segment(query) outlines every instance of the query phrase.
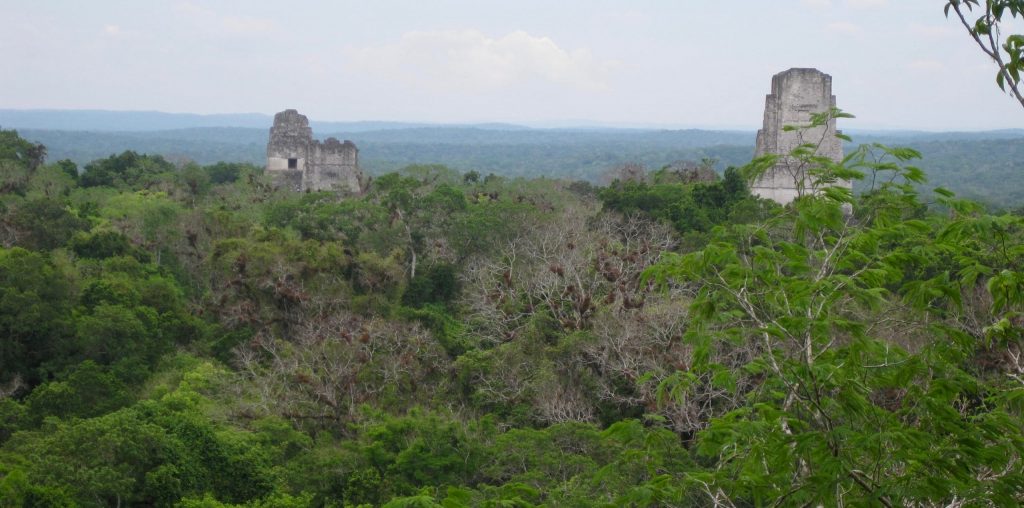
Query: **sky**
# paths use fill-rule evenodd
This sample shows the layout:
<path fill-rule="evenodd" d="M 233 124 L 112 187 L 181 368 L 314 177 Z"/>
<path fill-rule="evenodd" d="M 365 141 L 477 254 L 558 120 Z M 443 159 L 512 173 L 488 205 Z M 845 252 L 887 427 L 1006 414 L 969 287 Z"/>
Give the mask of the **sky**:
<path fill-rule="evenodd" d="M 0 0 L 0 51 L 5 61 L 0 78 L 0 108 L 141 110 L 192 113 L 273 113 L 290 107 L 320 121 L 395 121 L 451 123 L 504 122 L 543 126 L 590 124 L 631 127 L 754 129 L 760 126 L 772 75 L 792 67 L 814 67 L 832 75 L 839 107 L 857 116 L 840 126 L 845 129 L 975 130 L 1024 127 L 1024 108 L 995 86 L 995 68 L 961 27 L 943 16 L 943 0 L 544 0 L 274 1 Z"/>

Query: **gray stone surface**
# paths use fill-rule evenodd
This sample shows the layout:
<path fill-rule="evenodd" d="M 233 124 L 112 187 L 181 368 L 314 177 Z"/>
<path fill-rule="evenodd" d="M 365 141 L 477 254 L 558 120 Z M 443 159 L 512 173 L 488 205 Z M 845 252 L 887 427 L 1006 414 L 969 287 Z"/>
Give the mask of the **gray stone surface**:
<path fill-rule="evenodd" d="M 836 99 L 832 92 L 832 77 L 816 69 L 802 68 L 793 68 L 775 75 L 772 79 L 771 94 L 767 95 L 763 127 L 757 134 L 755 156 L 770 154 L 782 155 L 777 164 L 754 183 L 751 190 L 754 194 L 786 205 L 802 193 L 812 192 L 810 182 L 806 182 L 805 167 L 791 157 L 785 156 L 799 145 L 809 143 L 817 146 L 817 153 L 839 162 L 843 157 L 842 141 L 837 136 L 835 119 L 831 117 L 825 125 L 808 129 L 784 130 L 785 126 L 803 127 L 811 124 L 811 113 L 825 113 L 835 107 Z M 842 181 L 835 184 L 851 188 L 851 181 Z"/>
<path fill-rule="evenodd" d="M 362 192 L 365 180 L 358 164 L 358 149 L 350 140 L 340 141 L 334 138 L 329 138 L 322 142 L 314 139 L 307 117 L 291 108 L 275 115 L 267 147 L 267 173 L 272 175 L 276 185 L 298 191 L 340 190 L 356 193 Z"/>

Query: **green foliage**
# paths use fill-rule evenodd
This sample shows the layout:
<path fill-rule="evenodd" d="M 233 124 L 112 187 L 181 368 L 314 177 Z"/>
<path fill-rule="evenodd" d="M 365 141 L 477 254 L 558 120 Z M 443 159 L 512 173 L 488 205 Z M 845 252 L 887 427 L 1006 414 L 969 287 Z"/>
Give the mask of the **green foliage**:
<path fill-rule="evenodd" d="M 101 506 L 122 503 L 170 506 L 183 496 L 207 493 L 226 503 L 243 503 L 264 498 L 273 491 L 273 479 L 266 453 L 249 434 L 217 424 L 204 416 L 200 410 L 203 397 L 195 391 L 205 365 L 201 365 L 183 379 L 177 389 L 157 401 L 146 401 L 93 418 L 64 420 L 47 419 L 41 429 L 16 433 L 4 446 L 4 460 L 16 462 L 29 486 L 67 494 L 79 506 Z M 54 393 L 62 389 L 76 389 L 91 397 L 102 396 L 88 391 L 96 389 L 95 383 L 85 378 L 103 374 L 93 365 L 86 364 L 66 380 L 69 384 L 62 388 L 44 385 L 40 396 L 34 392 L 29 401 L 30 408 L 47 399 L 55 402 Z M 78 402 L 78 416 L 99 412 Z M 84 381 L 87 386 L 75 387 L 70 384 Z M 108 377 L 103 382 L 109 384 L 116 381 Z"/>
<path fill-rule="evenodd" d="M 178 172 L 177 177 L 179 185 L 185 188 L 186 192 L 191 198 L 193 206 L 197 198 L 209 192 L 212 183 L 210 174 L 206 170 L 193 163 L 185 166 Z"/>
<path fill-rule="evenodd" d="M 28 182 L 32 175 L 44 162 L 47 150 L 43 144 L 35 144 L 20 137 L 16 131 L 0 129 L 0 195 L 11 193 L 21 195 L 25 193 Z"/>
<path fill-rule="evenodd" d="M 51 165 L 45 165 L 38 168 L 30 174 L 26 182 L 24 196 L 29 199 L 46 198 L 66 198 L 77 185 L 77 170 L 71 162 L 64 160 Z M 65 163 L 71 164 L 70 169 Z"/>
<path fill-rule="evenodd" d="M 342 241 L 353 244 L 359 241 L 362 233 L 379 226 L 383 227 L 388 219 L 388 212 L 385 208 L 369 203 L 351 200 L 341 200 L 329 193 L 310 193 L 291 197 L 280 200 L 266 207 L 264 223 L 268 226 L 282 228 L 289 227 L 297 231 L 306 239 L 325 241 Z"/>
<path fill-rule="evenodd" d="M 290 465 L 294 475 L 303 477 L 305 485 L 319 485 L 324 489 L 314 494 L 314 504 L 329 504 L 331 500 L 351 507 L 363 504 L 398 506 L 532 506 L 543 505 L 574 506 L 599 504 L 603 506 L 622 505 L 636 486 L 669 478 L 677 483 L 681 478 L 665 474 L 692 466 L 676 435 L 666 429 L 650 428 L 637 421 L 624 421 L 604 431 L 586 423 L 566 423 L 543 429 L 516 429 L 499 432 L 488 419 L 464 422 L 450 415 L 415 410 L 402 417 L 372 415 L 353 429 L 354 437 L 339 443 L 321 441 Z"/>
<path fill-rule="evenodd" d="M 0 382 L 6 382 L 19 376 L 32 385 L 40 379 L 40 368 L 45 362 L 52 361 L 54 351 L 70 337 L 73 327 L 71 312 L 73 299 L 69 282 L 59 268 L 53 264 L 48 255 L 29 252 L 19 248 L 0 249 L 0 337 Z"/>
<path fill-rule="evenodd" d="M 760 204 L 750 196 L 743 174 L 735 168 L 728 168 L 723 180 L 713 183 L 699 183 L 690 185 L 679 183 L 656 183 L 651 185 L 641 182 L 615 182 L 598 194 L 605 208 L 627 214 L 641 212 L 654 218 L 668 222 L 680 233 L 699 232 L 704 234 L 716 225 L 736 220 L 744 221 L 755 218 L 747 210 Z"/>
<path fill-rule="evenodd" d="M 325 500 L 329 498 L 349 506 L 366 504 L 379 505 L 396 496 L 414 496 L 427 487 L 433 488 L 447 485 L 460 485 L 476 475 L 483 452 L 478 431 L 475 427 L 441 415 L 415 410 L 402 418 L 376 414 L 353 429 L 355 436 L 336 445 L 324 441 L 307 455 L 298 457 L 291 467 L 297 468 L 293 474 L 307 486 L 318 485 L 316 498 Z M 318 481 L 310 482 L 309 474 L 316 471 Z"/>
<path fill-rule="evenodd" d="M 47 508 L 59 508 L 76 506 L 73 500 L 60 488 L 47 487 L 33 484 L 28 481 L 24 472 L 19 469 L 7 471 L 0 467 L 0 504 L 7 506 L 17 506 Z"/>
<path fill-rule="evenodd" d="M 232 183 L 236 181 L 244 175 L 258 173 L 263 169 L 252 164 L 222 162 L 218 162 L 204 167 L 204 170 L 208 173 L 210 182 L 214 184 L 221 184 Z"/>
<path fill-rule="evenodd" d="M 894 172 L 896 176 L 863 202 L 865 220 L 858 225 L 845 217 L 840 207 L 852 201 L 849 194 L 825 191 L 800 197 L 785 213 L 763 225 L 717 229 L 712 243 L 699 252 L 672 257 L 651 274 L 663 280 L 690 281 L 698 293 L 691 306 L 693 322 L 685 338 L 698 353 L 689 371 L 665 384 L 666 392 L 678 398 L 701 388 L 704 373 L 724 374 L 729 393 L 745 401 L 712 420 L 699 437 L 697 452 L 717 464 L 713 472 L 691 474 L 688 481 L 716 501 L 727 499 L 756 504 L 772 502 L 843 504 L 851 502 L 896 505 L 947 502 L 952 499 L 988 500 L 994 504 L 1014 504 L 1024 476 L 1015 461 L 1024 450 L 1017 411 L 991 395 L 993 388 L 964 370 L 961 363 L 973 354 L 975 346 L 964 333 L 947 326 L 932 326 L 929 331 L 953 340 L 936 340 L 915 354 L 875 336 L 863 318 L 884 308 L 893 290 L 902 292 L 908 301 L 942 316 L 945 302 L 958 307 L 958 294 L 976 284 L 976 277 L 1011 260 L 971 255 L 979 250 L 946 233 L 936 235 L 924 222 L 902 219 L 919 213 L 912 182 L 921 180 L 920 170 L 903 164 L 917 154 L 877 146 L 896 163 L 870 162 L 855 152 L 840 166 L 797 152 L 813 165 L 814 184 L 857 175 L 865 169 Z M 955 247 L 968 269 L 963 288 L 948 288 L 948 274 L 921 281 L 915 269 Z M 950 207 L 967 210 L 962 203 L 943 197 Z M 735 362 L 741 348 L 747 349 L 748 360 Z M 961 232 L 960 219 L 946 226 Z M 990 477 L 983 472 L 997 470 L 1003 473 Z M 974 400 L 963 406 L 957 400 Z"/>
<path fill-rule="evenodd" d="M 148 187 L 152 185 L 163 175 L 174 171 L 174 166 L 160 156 L 141 155 L 129 150 L 117 155 L 112 155 L 105 159 L 93 161 L 85 166 L 79 180 L 80 185 L 84 187 L 105 186 L 113 186 L 121 188 L 133 188 Z"/>
<path fill-rule="evenodd" d="M 47 416 L 88 418 L 105 414 L 131 404 L 135 399 L 122 381 L 90 360 L 77 365 L 63 380 L 49 382 L 36 387 L 26 398 L 27 415 L 36 426 Z"/>
<path fill-rule="evenodd" d="M 58 170 L 73 180 L 77 180 L 79 175 L 78 168 L 77 164 L 72 161 L 68 159 L 62 159 L 53 164 Z"/>
<path fill-rule="evenodd" d="M 212 281 L 211 293 L 219 302 L 215 310 L 222 320 L 235 326 L 243 326 L 272 323 L 287 327 L 294 321 L 313 289 L 328 295 L 349 294 L 351 290 L 346 275 L 352 273 L 352 260 L 339 243 L 323 243 L 312 240 L 301 240 L 292 232 L 273 229 L 258 234 L 252 239 L 237 238 L 221 240 L 215 244 L 207 261 Z"/>
<path fill-rule="evenodd" d="M 647 213 L 656 218 L 668 220 L 674 223 L 679 217 L 678 205 L 690 198 L 689 189 L 681 185 L 674 185 L 658 184 L 650 186 L 646 183 L 630 181 L 624 182 L 616 182 L 600 192 L 603 204 L 610 209 L 625 213 L 640 211 Z"/>
<path fill-rule="evenodd" d="M 401 307 L 397 309 L 396 316 L 418 321 L 428 328 L 450 357 L 457 358 L 471 348 L 466 336 L 463 324 L 452 316 L 446 308 L 437 304 L 427 304 L 417 308 Z"/>
<path fill-rule="evenodd" d="M 81 282 L 81 293 L 76 316 L 76 340 L 62 346 L 52 360 L 55 366 L 65 362 L 92 360 L 102 365 L 113 366 L 117 375 L 127 380 L 140 380 L 145 377 L 148 367 L 154 365 L 161 355 L 168 353 L 174 346 L 192 343 L 205 335 L 205 327 L 187 308 L 183 292 L 176 282 L 153 265 L 143 264 L 131 257 L 110 257 L 88 269 L 93 274 Z"/>
<path fill-rule="evenodd" d="M 1024 346 L 1024 223 L 1019 215 L 993 215 L 941 188 L 932 199 L 940 214 L 921 201 L 925 173 L 914 164 L 922 151 L 873 144 L 851 150 L 841 164 L 817 156 L 812 145 L 794 152 L 811 174 L 801 198 L 785 208 L 749 197 L 744 179 L 774 162 L 764 158 L 719 179 L 667 167 L 648 184 L 618 183 L 598 192 L 589 184 L 542 179 L 527 181 L 421 164 L 375 179 L 364 196 L 276 191 L 257 167 L 242 164 L 188 165 L 179 172 L 157 158 L 128 153 L 91 163 L 77 188 L 67 164 L 30 168 L 19 158 L 7 159 L 0 234 L 22 247 L 0 249 L 0 505 L 291 506 L 436 506 L 947 505 L 959 500 L 995 505 L 1021 504 L 1024 394 L 1020 357 Z M 830 187 L 837 180 L 863 176 L 861 197 Z M 668 289 L 663 295 L 640 273 L 658 258 L 663 262 L 648 275 Z M 32 206 L 48 213 L 12 219 Z"/>
<path fill-rule="evenodd" d="M 311 497 L 307 495 L 293 496 L 287 493 L 276 492 L 264 498 L 255 500 L 240 504 L 236 504 L 224 503 L 217 500 L 214 496 L 207 494 L 200 498 L 187 498 L 174 505 L 179 508 L 232 508 L 236 507 L 253 508 L 306 508 L 312 506 L 311 501 Z"/>
<path fill-rule="evenodd" d="M 154 251 L 155 257 L 159 263 L 161 253 L 169 246 L 172 236 L 181 236 L 181 232 L 176 228 L 178 220 L 183 212 L 183 207 L 163 192 L 138 191 L 133 193 L 120 193 L 108 200 L 102 209 L 101 216 L 115 224 L 132 239 L 133 243 L 140 245 Z"/>
<path fill-rule="evenodd" d="M 42 197 L 28 200 L 15 205 L 9 216 L 9 222 L 16 232 L 19 245 L 30 249 L 41 250 L 49 250 L 63 246 L 76 232 L 86 229 L 89 224 L 86 220 L 79 218 L 67 205 L 62 199 Z"/>
<path fill-rule="evenodd" d="M 0 129 L 0 161 L 8 161 L 17 162 L 31 170 L 36 168 L 41 165 L 46 154 L 46 149 L 43 145 L 35 144 L 20 137 L 16 130 L 8 130 Z M 10 189 L 3 189 L 4 193 Z"/>
<path fill-rule="evenodd" d="M 175 345 L 190 343 L 205 335 L 205 325 L 188 310 L 182 289 L 156 267 L 140 263 L 136 258 L 111 256 L 102 261 L 82 260 L 76 267 L 63 257 L 56 256 L 59 266 L 52 257 L 15 248 L 0 251 L 0 327 L 6 339 L 0 344 L 0 370 L 5 374 L 2 383 L 18 377 L 31 387 L 43 379 L 48 372 L 58 372 L 88 358 L 102 365 L 118 365 L 118 375 L 126 379 L 139 379 L 145 377 L 145 369 Z M 115 253 L 102 251 L 112 243 L 92 243 L 87 239 L 74 243 L 83 253 L 101 255 Z M 124 248 L 124 241 L 116 241 L 112 244 Z"/>
<path fill-rule="evenodd" d="M 91 359 L 105 365 L 127 362 L 126 368 L 134 369 L 140 366 L 136 362 L 141 361 L 147 363 L 154 361 L 159 354 L 167 352 L 169 344 L 160 342 L 158 336 L 151 332 L 156 326 L 157 315 L 151 309 L 115 304 L 99 303 L 89 313 L 78 318 L 77 327 L 76 356 L 87 359 Z"/>
<path fill-rule="evenodd" d="M 410 282 L 403 296 L 403 304 L 414 307 L 421 307 L 429 303 L 450 304 L 458 294 L 458 285 L 456 267 L 449 264 L 437 264 L 419 272 Z"/>
<path fill-rule="evenodd" d="M 69 244 L 70 249 L 77 255 L 84 258 L 97 259 L 124 256 L 132 256 L 144 263 L 150 260 L 149 254 L 134 246 L 124 234 L 116 231 L 101 229 L 83 233 L 78 233 L 71 240 Z"/>
<path fill-rule="evenodd" d="M 28 419 L 24 405 L 11 398 L 0 399 L 0 445 L 10 437 L 15 432 L 28 424 Z"/>

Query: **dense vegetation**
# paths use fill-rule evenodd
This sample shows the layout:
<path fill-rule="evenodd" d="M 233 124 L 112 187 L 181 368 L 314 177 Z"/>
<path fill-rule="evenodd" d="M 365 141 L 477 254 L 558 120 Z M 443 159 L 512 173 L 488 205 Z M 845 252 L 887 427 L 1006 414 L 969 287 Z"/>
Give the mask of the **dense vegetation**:
<path fill-rule="evenodd" d="M 923 198 L 915 150 L 865 146 L 840 165 L 799 151 L 820 190 L 836 178 L 863 178 L 863 196 L 834 189 L 808 194 L 786 208 L 749 196 L 746 180 L 773 162 L 765 158 L 717 176 L 706 167 L 672 167 L 649 173 L 625 167 L 606 188 L 579 181 L 509 178 L 419 164 L 376 177 L 363 196 L 278 191 L 258 167 L 246 163 L 172 164 L 160 156 L 125 152 L 78 167 L 70 160 L 45 164 L 46 148 L 0 130 L 0 505 L 7 506 L 588 506 L 921 505 L 1007 506 L 1024 502 L 1024 358 L 1024 217 L 993 214 L 944 190 Z"/>
<path fill-rule="evenodd" d="M 317 130 L 318 135 L 354 140 L 359 147 L 361 166 L 371 174 L 382 174 L 423 162 L 439 163 L 462 172 L 474 171 L 493 173 L 510 178 L 543 176 L 603 183 L 606 173 L 625 164 L 641 164 L 651 171 L 682 161 L 716 160 L 716 171 L 748 163 L 753 153 L 754 133 L 741 131 L 596 129 L 592 130 L 533 129 L 505 127 L 483 128 L 433 126 L 376 130 Z M 858 136 L 858 141 L 901 145 L 914 148 L 922 154 L 921 164 L 929 169 L 929 182 L 922 190 L 940 186 L 993 207 L 1024 207 L 1024 130 L 971 133 L 889 133 Z M 267 128 L 193 128 L 142 132 L 106 132 L 25 130 L 23 136 L 46 145 L 55 159 L 69 159 L 83 166 L 91 161 L 128 150 L 164 156 L 176 162 L 194 161 L 203 165 L 224 161 L 238 161 L 261 165 L 265 163 Z M 857 147 L 847 144 L 848 153 Z"/>

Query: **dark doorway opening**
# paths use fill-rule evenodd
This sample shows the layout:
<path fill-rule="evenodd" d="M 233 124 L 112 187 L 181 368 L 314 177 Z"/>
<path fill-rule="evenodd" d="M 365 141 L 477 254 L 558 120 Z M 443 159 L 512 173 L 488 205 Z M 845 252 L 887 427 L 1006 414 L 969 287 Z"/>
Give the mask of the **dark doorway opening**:
<path fill-rule="evenodd" d="M 298 159 L 296 158 L 289 158 L 288 161 L 288 169 L 297 169 L 297 163 Z"/>

